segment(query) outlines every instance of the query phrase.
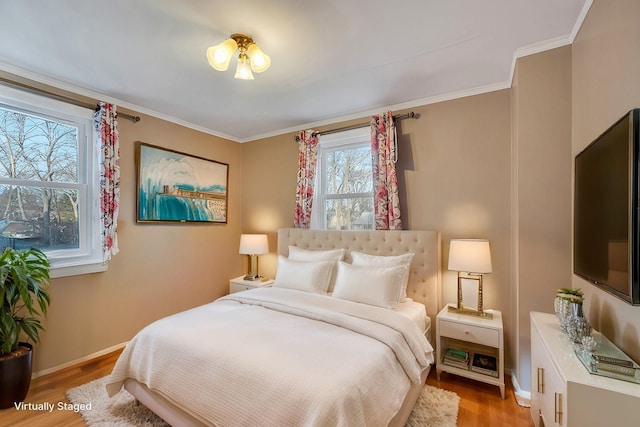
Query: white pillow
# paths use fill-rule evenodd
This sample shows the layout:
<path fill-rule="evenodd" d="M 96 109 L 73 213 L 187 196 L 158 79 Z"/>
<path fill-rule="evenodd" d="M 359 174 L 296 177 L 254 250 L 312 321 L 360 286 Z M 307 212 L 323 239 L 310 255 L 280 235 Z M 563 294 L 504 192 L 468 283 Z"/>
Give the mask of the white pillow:
<path fill-rule="evenodd" d="M 296 246 L 289 246 L 289 259 L 304 261 L 342 261 L 344 256 L 344 249 L 324 250 L 320 250 L 316 251 L 303 249 Z"/>
<path fill-rule="evenodd" d="M 334 297 L 390 309 L 398 307 L 401 290 L 401 283 L 407 267 L 405 266 L 384 267 L 356 266 L 342 262 L 338 263 L 338 269 L 336 281 L 333 293 Z"/>
<path fill-rule="evenodd" d="M 402 280 L 402 286 L 400 298 L 400 302 L 403 302 L 407 300 L 407 295 L 406 291 L 409 279 L 411 262 L 414 256 L 414 252 L 396 256 L 381 256 L 371 255 L 359 252 L 351 252 L 352 260 L 352 265 L 367 266 L 389 267 L 398 266 L 406 266 L 406 273 Z"/>
<path fill-rule="evenodd" d="M 329 284 L 328 291 L 331 292 L 334 287 L 337 269 L 337 263 L 343 260 L 345 249 L 321 250 L 308 250 L 289 245 L 289 259 L 301 261 L 334 261 L 334 267 L 331 279 Z"/>
<path fill-rule="evenodd" d="M 316 293 L 326 294 L 334 267 L 334 261 L 300 261 L 287 259 L 286 257 L 278 256 L 278 265 L 273 286 L 277 287 L 293 289 Z"/>

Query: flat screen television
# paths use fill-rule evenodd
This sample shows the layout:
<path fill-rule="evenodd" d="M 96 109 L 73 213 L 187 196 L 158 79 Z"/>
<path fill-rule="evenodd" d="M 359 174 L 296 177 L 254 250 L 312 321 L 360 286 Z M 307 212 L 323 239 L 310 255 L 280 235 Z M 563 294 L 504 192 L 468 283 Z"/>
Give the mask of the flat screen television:
<path fill-rule="evenodd" d="M 574 218 L 574 273 L 610 293 L 634 305 L 640 305 L 640 240 L 639 196 L 639 181 L 640 109 L 634 109 L 627 113 L 575 157 Z"/>

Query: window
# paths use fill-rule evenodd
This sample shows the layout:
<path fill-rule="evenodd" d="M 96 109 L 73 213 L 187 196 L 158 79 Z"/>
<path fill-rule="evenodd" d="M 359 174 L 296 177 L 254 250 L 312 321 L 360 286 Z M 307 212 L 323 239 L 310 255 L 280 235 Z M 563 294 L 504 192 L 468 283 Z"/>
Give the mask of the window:
<path fill-rule="evenodd" d="M 103 271 L 97 201 L 98 185 L 97 153 L 93 148 L 92 111 L 55 100 L 0 86 L 0 249 L 9 246 L 17 248 L 35 247 L 44 251 L 50 259 L 53 277 L 99 271 Z"/>
<path fill-rule="evenodd" d="M 312 228 L 335 230 L 352 230 L 373 229 L 374 217 L 372 163 L 370 140 L 370 129 L 369 127 L 320 136 L 318 147 L 318 160 L 315 191 L 312 212 Z"/>

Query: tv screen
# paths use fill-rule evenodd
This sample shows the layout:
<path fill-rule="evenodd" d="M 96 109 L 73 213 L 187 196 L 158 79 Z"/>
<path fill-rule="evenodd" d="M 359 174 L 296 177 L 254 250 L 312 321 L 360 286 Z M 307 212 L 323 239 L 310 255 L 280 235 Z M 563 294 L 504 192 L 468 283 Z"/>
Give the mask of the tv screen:
<path fill-rule="evenodd" d="M 638 120 L 640 110 L 636 109 L 631 111 L 619 120 L 575 157 L 574 222 L 574 272 L 578 275 L 611 293 L 633 304 L 640 304 L 638 273 L 638 221 L 637 207 L 638 203 Z"/>

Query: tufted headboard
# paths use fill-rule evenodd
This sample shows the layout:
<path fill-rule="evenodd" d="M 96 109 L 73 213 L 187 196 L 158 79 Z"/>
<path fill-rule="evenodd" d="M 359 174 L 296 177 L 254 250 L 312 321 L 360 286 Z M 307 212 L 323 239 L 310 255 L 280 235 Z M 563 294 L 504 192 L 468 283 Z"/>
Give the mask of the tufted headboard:
<path fill-rule="evenodd" d="M 341 248 L 345 248 L 345 262 L 351 262 L 351 250 L 376 255 L 398 255 L 410 252 L 414 253 L 407 289 L 407 295 L 414 300 L 423 303 L 427 308 L 427 312 L 434 326 L 435 318 L 442 304 L 440 258 L 440 233 L 435 231 L 408 230 L 390 231 L 375 230 L 365 231 L 341 231 L 311 230 L 292 228 L 278 229 L 278 255 L 288 256 L 288 249 L 289 245 L 311 250 L 325 250 Z"/>

